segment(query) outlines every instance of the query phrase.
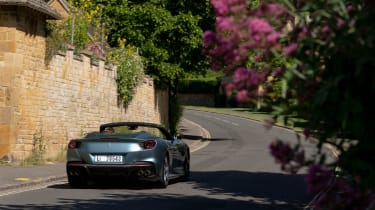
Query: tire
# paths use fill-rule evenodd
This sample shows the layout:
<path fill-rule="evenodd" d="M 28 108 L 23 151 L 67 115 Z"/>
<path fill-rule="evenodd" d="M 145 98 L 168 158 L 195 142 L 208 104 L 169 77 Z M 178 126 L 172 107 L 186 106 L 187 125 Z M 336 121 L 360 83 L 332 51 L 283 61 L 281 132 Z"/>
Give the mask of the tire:
<path fill-rule="evenodd" d="M 73 188 L 82 188 L 86 186 L 87 184 L 87 180 L 86 180 L 82 177 L 78 176 L 74 176 L 68 175 L 68 181 L 69 185 Z"/>
<path fill-rule="evenodd" d="M 182 181 L 188 181 L 190 176 L 190 162 L 188 158 L 186 156 L 184 163 L 184 167 L 183 165 L 184 169 L 184 175 L 182 177 Z"/>
<path fill-rule="evenodd" d="M 169 183 L 169 177 L 168 179 L 169 173 L 169 166 L 168 159 L 169 158 L 165 157 L 161 168 L 160 178 L 159 183 L 158 183 L 161 188 L 167 188 L 167 187 Z"/>
<path fill-rule="evenodd" d="M 68 170 L 67 176 L 69 185 L 73 188 L 81 188 L 86 187 L 88 182 L 87 178 L 87 174 L 81 169 L 81 174 L 79 175 L 72 175 L 71 176 L 70 171 L 68 168 L 67 172 Z"/>

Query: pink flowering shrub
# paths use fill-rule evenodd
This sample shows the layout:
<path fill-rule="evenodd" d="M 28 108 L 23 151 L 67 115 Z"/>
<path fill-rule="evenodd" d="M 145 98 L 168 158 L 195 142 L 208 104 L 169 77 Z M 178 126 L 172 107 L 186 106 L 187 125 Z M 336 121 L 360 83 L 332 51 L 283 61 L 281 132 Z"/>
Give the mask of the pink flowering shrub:
<path fill-rule="evenodd" d="M 375 156 L 371 154 L 375 151 L 375 131 L 372 127 L 372 122 L 375 115 L 375 106 L 371 99 L 375 97 L 375 20 L 374 4 L 370 1 L 349 0 L 301 1 L 278 3 L 265 2 L 254 9 L 249 8 L 246 0 L 210 0 L 216 15 L 216 31 L 205 31 L 203 39 L 205 52 L 209 57 L 214 71 L 223 71 L 232 77 L 232 82 L 224 85 L 225 91 L 228 95 L 235 95 L 239 102 L 255 101 L 262 97 L 265 106 L 275 107 L 275 118 L 279 115 L 293 115 L 307 120 L 304 133 L 306 139 L 313 138 L 317 140 L 317 153 L 310 157 L 306 157 L 303 149 L 299 143 L 293 146 L 278 139 L 270 145 L 270 152 L 282 169 L 291 173 L 297 173 L 300 168 L 308 167 L 306 181 L 309 193 L 321 195 L 313 203 L 315 209 L 365 209 L 374 203 L 375 181 Z M 332 163 L 326 163 L 322 147 L 328 144 L 338 152 L 337 160 Z M 335 168 L 340 168 L 346 176 L 335 173 Z M 267 128 L 273 123 L 268 121 Z"/>

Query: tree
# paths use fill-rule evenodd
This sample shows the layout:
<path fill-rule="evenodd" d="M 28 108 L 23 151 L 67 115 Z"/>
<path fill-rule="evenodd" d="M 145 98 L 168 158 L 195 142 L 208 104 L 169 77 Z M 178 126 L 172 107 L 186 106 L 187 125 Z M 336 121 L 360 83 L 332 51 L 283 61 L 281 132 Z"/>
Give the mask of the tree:
<path fill-rule="evenodd" d="M 292 114 L 307 120 L 304 132 L 306 139 L 317 139 L 318 153 L 306 158 L 300 144 L 293 146 L 280 140 L 276 140 L 270 146 L 271 153 L 284 170 L 295 173 L 302 167 L 308 166 L 308 173 L 306 179 L 309 192 L 318 193 L 327 187 L 330 177 L 335 177 L 335 182 L 331 184 L 331 190 L 314 202 L 314 207 L 320 209 L 365 209 L 374 204 L 375 172 L 375 158 L 371 154 L 375 149 L 375 132 L 371 125 L 374 114 L 372 99 L 375 95 L 375 68 L 374 53 L 375 39 L 372 35 L 375 31 L 375 15 L 374 6 L 371 1 L 349 0 L 308 1 L 292 1 L 284 0 L 279 3 L 263 3 L 253 10 L 245 0 L 211 0 L 217 17 L 215 31 L 206 31 L 204 36 L 205 52 L 209 55 L 213 69 L 222 70 L 233 76 L 233 82 L 226 86 L 227 94 L 235 94 L 238 101 L 243 102 L 276 93 L 281 96 L 278 100 L 271 101 L 275 116 Z M 326 143 L 339 152 L 337 160 L 329 163 L 321 149 Z M 274 82 L 279 83 L 281 88 L 274 88 Z M 341 170 L 340 176 L 336 176 L 336 168 Z"/>
<path fill-rule="evenodd" d="M 203 55 L 201 51 L 203 30 L 213 26 L 214 20 L 213 12 L 207 0 L 197 2 L 191 1 L 157 0 L 96 0 L 86 1 L 78 0 L 73 2 L 76 7 L 85 8 L 87 13 L 97 15 L 95 20 L 99 20 L 106 28 L 107 34 L 106 38 L 111 47 L 117 47 L 125 41 L 125 47 L 132 48 L 136 48 L 142 59 L 143 66 L 146 74 L 151 75 L 159 88 L 166 88 L 169 90 L 170 102 L 170 106 L 175 111 L 181 112 L 181 108 L 176 99 L 178 80 L 183 78 L 189 74 L 203 74 L 209 70 L 209 65 L 207 61 L 207 57 Z M 171 118 L 169 125 L 173 131 L 177 128 L 177 123 L 179 119 Z M 127 88 L 122 88 L 119 92 L 129 96 Z M 123 81 L 131 85 L 124 75 Z M 95 12 L 91 13 L 91 11 L 100 11 L 100 13 Z"/>
<path fill-rule="evenodd" d="M 102 5 L 103 10 L 101 16 L 107 27 L 109 27 L 108 40 L 111 46 L 118 46 L 118 39 L 125 39 L 128 46 L 134 46 L 138 49 L 143 61 L 146 73 L 152 76 L 160 87 L 170 87 L 174 88 L 177 79 L 184 76 L 185 72 L 192 72 L 201 73 L 203 69 L 208 69 L 207 58 L 201 54 L 203 29 L 201 27 L 211 21 L 210 27 L 213 25 L 213 19 L 212 11 L 207 0 L 199 3 L 163 0 L 137 0 L 93 0 L 93 9 L 98 5 Z M 193 6 L 189 8 L 186 6 Z"/>

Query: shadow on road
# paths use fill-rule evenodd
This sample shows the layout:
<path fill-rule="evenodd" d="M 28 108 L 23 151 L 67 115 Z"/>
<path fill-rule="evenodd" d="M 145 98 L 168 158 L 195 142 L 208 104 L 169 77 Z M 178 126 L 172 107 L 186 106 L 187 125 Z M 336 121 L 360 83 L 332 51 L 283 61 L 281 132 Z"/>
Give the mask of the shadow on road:
<path fill-rule="evenodd" d="M 74 198 L 59 196 L 76 189 L 72 189 L 66 184 L 59 184 L 48 187 L 68 192 L 56 194 L 58 202 L 54 204 L 40 204 L 16 205 L 6 205 L 0 204 L 0 209 L 10 210 L 21 209 L 109 209 L 113 210 L 118 209 L 133 210 L 131 209 L 174 210 L 212 210 L 210 209 L 240 210 L 244 209 L 251 210 L 292 210 L 302 209 L 310 198 L 306 195 L 304 186 L 303 175 L 290 175 L 274 173 L 232 171 L 223 171 L 211 172 L 197 171 L 192 173 L 191 179 L 186 184 L 178 182 L 173 182 L 170 187 L 175 191 L 167 189 L 155 189 L 141 185 L 137 187 L 105 185 L 103 186 L 89 187 L 88 191 L 101 189 L 101 198 Z"/>
<path fill-rule="evenodd" d="M 229 140 L 233 140 L 235 139 L 225 138 L 203 138 L 202 136 L 190 135 L 185 135 L 181 134 L 180 137 L 186 141 L 194 141 L 198 140 L 209 141 L 222 141 Z"/>
<path fill-rule="evenodd" d="M 194 172 L 192 175 L 192 180 L 194 180 L 194 188 L 207 191 L 211 194 L 224 194 L 236 197 L 248 197 L 248 196 L 261 199 L 268 203 L 286 203 L 292 209 L 299 209 L 310 200 L 311 196 L 307 195 L 304 179 L 304 175 L 294 175 L 277 173 L 255 172 L 231 171 L 219 171 L 215 172 Z"/>

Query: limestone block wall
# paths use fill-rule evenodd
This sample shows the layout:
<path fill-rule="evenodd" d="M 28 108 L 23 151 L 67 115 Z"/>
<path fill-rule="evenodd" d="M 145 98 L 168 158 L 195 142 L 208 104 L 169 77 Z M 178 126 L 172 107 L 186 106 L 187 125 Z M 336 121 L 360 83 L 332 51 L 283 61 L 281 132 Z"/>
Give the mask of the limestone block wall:
<path fill-rule="evenodd" d="M 8 153 L 16 147 L 18 148 L 30 149 L 28 145 L 19 146 L 18 135 L 23 136 L 27 135 L 24 131 L 17 133 L 18 128 L 25 128 L 25 123 L 16 121 L 24 119 L 28 121 L 29 109 L 22 107 L 14 106 L 20 101 L 25 100 L 25 96 L 21 93 L 28 93 L 30 89 L 24 88 L 34 84 L 27 82 L 23 83 L 23 78 L 28 78 L 33 77 L 35 72 L 43 65 L 45 51 L 44 38 L 44 16 L 37 12 L 28 10 L 24 7 L 8 6 L 0 6 L 0 17 L 0 106 L 0 156 Z M 32 92 L 31 98 L 38 97 Z M 29 107 L 32 103 L 26 102 Z M 26 67 L 29 71 L 25 72 Z"/>
<path fill-rule="evenodd" d="M 73 51 L 69 51 L 64 55 L 57 55 L 52 61 L 50 65 L 43 75 L 43 72 L 35 83 L 38 84 L 43 99 L 38 106 L 38 110 L 33 110 L 39 113 L 40 120 L 35 119 L 38 123 L 37 127 L 43 132 L 42 136 L 48 143 L 49 152 L 55 152 L 65 148 L 67 141 L 80 136 L 84 133 L 98 130 L 100 124 L 115 121 L 143 121 L 166 124 L 167 120 L 165 115 L 168 107 L 166 105 L 168 100 L 166 92 L 156 90 L 151 78 L 145 77 L 136 90 L 134 98 L 126 109 L 120 104 L 118 104 L 117 96 L 116 67 L 105 66 L 104 61 L 100 61 L 96 64 L 92 64 L 88 56 L 84 55 L 79 56 L 73 56 Z M 39 130 L 34 130 L 34 133 L 40 134 Z"/>
<path fill-rule="evenodd" d="M 48 5 L 52 8 L 57 11 L 58 14 L 65 18 L 69 16 L 69 6 L 67 2 L 63 0 L 50 0 L 49 2 L 48 0 Z"/>
<path fill-rule="evenodd" d="M 46 47 L 44 29 L 44 20 L 41 14 L 28 10 L 16 7 L 1 7 L 0 14 L 0 159 L 23 160 L 30 157 L 35 146 L 42 146 L 46 149 L 45 158 L 52 158 L 67 148 L 66 144 L 70 139 L 80 137 L 86 132 L 98 130 L 100 124 L 115 121 L 143 121 L 167 124 L 168 96 L 167 91 L 160 91 L 155 88 L 152 79 L 145 77 L 138 86 L 133 100 L 126 109 L 117 102 L 116 66 L 106 65 L 103 60 L 93 63 L 87 55 L 74 56 L 72 50 L 56 55 L 47 66 L 45 62 L 45 52 Z"/>

